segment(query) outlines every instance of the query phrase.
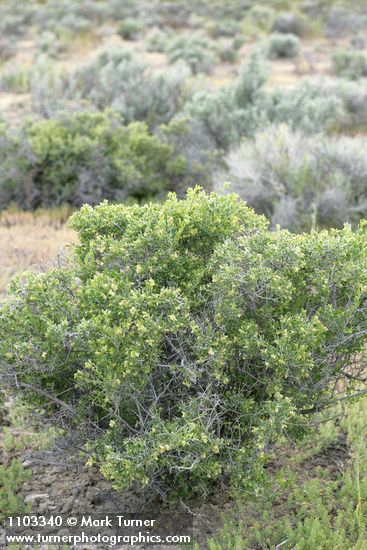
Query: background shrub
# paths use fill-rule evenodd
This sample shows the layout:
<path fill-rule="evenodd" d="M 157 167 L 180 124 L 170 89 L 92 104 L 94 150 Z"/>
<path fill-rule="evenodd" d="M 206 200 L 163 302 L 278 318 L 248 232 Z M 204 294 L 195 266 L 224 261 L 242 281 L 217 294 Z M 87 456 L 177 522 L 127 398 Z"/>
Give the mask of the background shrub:
<path fill-rule="evenodd" d="M 163 122 L 168 122 L 179 108 L 183 100 L 186 79 L 188 75 L 188 69 L 182 68 L 178 69 L 174 67 L 168 71 L 151 75 L 146 72 L 147 67 L 145 63 L 137 61 L 130 52 L 124 49 L 116 49 L 102 51 L 98 58 L 78 71 L 73 76 L 73 97 L 88 100 L 95 107 L 102 110 L 110 107 L 120 113 L 126 122 L 137 120 L 145 120 L 149 126 L 155 126 Z"/>
<path fill-rule="evenodd" d="M 150 52 L 161 52 L 161 53 L 165 52 L 169 38 L 169 34 L 163 31 L 158 28 L 151 30 L 146 39 L 146 50 Z"/>
<path fill-rule="evenodd" d="M 272 32 L 278 33 L 291 34 L 301 37 L 305 35 L 307 31 L 307 27 L 305 19 L 296 14 L 291 12 L 284 12 L 277 15 L 273 23 Z"/>
<path fill-rule="evenodd" d="M 87 203 L 96 204 L 105 198 L 116 200 L 134 199 L 139 200 L 163 196 L 170 187 L 170 179 L 182 170 L 183 159 L 174 158 L 170 146 L 149 133 L 145 124 L 137 122 L 124 126 L 116 113 L 78 113 L 51 120 L 26 123 L 19 136 L 8 139 L 8 144 L 4 151 L 4 160 L 0 182 L 0 194 L 3 206 L 13 201 L 23 208 L 35 208 L 39 206 L 55 206 L 65 202 L 77 206 Z"/>
<path fill-rule="evenodd" d="M 8 93 L 19 94 L 24 94 L 29 93 L 30 89 L 30 70 L 28 66 L 20 64 L 10 63 L 3 67 L 0 73 L 0 89 Z"/>
<path fill-rule="evenodd" d="M 363 26 L 361 14 L 348 8 L 349 6 L 337 6 L 331 6 L 327 15 L 325 29 L 325 35 L 328 37 L 340 37 L 350 32 L 354 32 Z"/>
<path fill-rule="evenodd" d="M 178 36 L 172 39 L 167 46 L 166 52 L 169 63 L 173 64 L 183 60 L 190 68 L 193 74 L 195 75 L 199 73 L 210 73 L 212 69 L 214 58 L 213 48 L 205 37 L 199 34 L 187 33 Z"/>
<path fill-rule="evenodd" d="M 347 115 L 346 110 L 346 106 L 342 92 L 337 86 L 324 86 L 308 80 L 302 82 L 293 89 L 286 90 L 276 89 L 271 93 L 271 98 L 268 109 L 268 120 L 274 123 L 287 123 L 294 129 L 307 134 L 311 134 L 321 132 L 328 132 L 338 127 Z"/>
<path fill-rule="evenodd" d="M 45 55 L 41 55 L 36 60 L 29 73 L 29 81 L 32 109 L 39 115 L 46 118 L 52 118 L 67 107 L 74 94 L 71 75 L 66 71 L 58 66 L 52 59 Z"/>
<path fill-rule="evenodd" d="M 193 95 L 184 106 L 183 112 L 191 117 L 200 121 L 208 134 L 215 142 L 218 148 L 225 150 L 231 146 L 238 143 L 242 136 L 251 136 L 267 122 L 268 98 L 262 88 L 266 80 L 267 69 L 262 56 L 256 51 L 250 55 L 247 63 L 243 68 L 237 80 L 230 86 L 221 88 L 216 91 L 200 91 Z"/>
<path fill-rule="evenodd" d="M 254 141 L 247 141 L 228 155 L 226 159 L 228 170 L 216 176 L 216 188 L 224 181 L 233 183 L 233 189 L 257 211 L 266 215 L 272 222 L 295 231 L 309 230 L 313 227 L 340 227 L 346 222 L 357 224 L 360 218 L 367 216 L 367 161 L 363 152 L 366 146 L 366 140 L 362 138 L 316 136 L 309 138 L 284 126 L 269 128 L 263 133 L 257 135 Z"/>
<path fill-rule="evenodd" d="M 270 32 L 274 21 L 275 13 L 273 9 L 269 6 L 264 6 L 260 5 L 252 5 L 247 12 L 243 22 L 241 26 L 243 31 L 245 35 L 255 36 L 260 33 L 266 33 Z"/>
<path fill-rule="evenodd" d="M 212 20 L 207 23 L 206 28 L 208 32 L 211 37 L 216 39 L 222 37 L 232 38 L 239 33 L 240 29 L 238 22 L 232 19 L 226 19 L 224 20 Z"/>
<path fill-rule="evenodd" d="M 272 33 L 269 37 L 267 41 L 266 50 L 267 55 L 270 59 L 287 58 L 294 58 L 298 56 L 300 52 L 300 41 L 298 37 L 293 34 Z"/>
<path fill-rule="evenodd" d="M 336 75 L 340 77 L 347 78 L 352 80 L 356 80 L 364 76 L 367 76 L 367 60 L 365 56 L 361 53 L 357 52 L 353 50 L 339 50 L 334 54 L 332 59 L 333 63 L 333 68 Z"/>
<path fill-rule="evenodd" d="M 3 62 L 8 60 L 15 55 L 16 51 L 16 49 L 13 43 L 1 38 L 0 41 L 0 62 Z"/>
<path fill-rule="evenodd" d="M 217 51 L 220 59 L 225 62 L 233 63 L 237 60 L 238 50 L 240 49 L 244 42 L 241 36 L 242 35 L 238 35 L 233 38 L 228 38 L 224 37 L 219 39 L 216 44 Z"/>
<path fill-rule="evenodd" d="M 143 27 L 142 23 L 138 19 L 127 18 L 119 23 L 117 32 L 123 39 L 128 40 L 137 40 L 141 31 L 142 31 Z"/>
<path fill-rule="evenodd" d="M 203 496 L 229 484 L 238 489 L 245 488 L 255 467 L 260 465 L 269 446 L 283 434 L 300 432 L 306 415 L 331 405 L 336 382 L 342 378 L 348 384 L 354 357 L 364 349 L 366 329 L 366 231 L 364 225 L 354 234 L 348 226 L 341 231 L 294 235 L 284 231 L 269 232 L 265 221 L 234 196 L 205 195 L 196 190 L 181 202 L 171 195 L 166 203 L 131 207 L 104 204 L 94 209 L 86 206 L 72 218 L 72 226 L 79 232 L 80 244 L 69 267 L 57 268 L 40 275 L 30 274 L 12 285 L 12 298 L 0 311 L 0 350 L 2 382 L 7 386 L 20 389 L 24 399 L 43 411 L 44 417 L 58 418 L 84 443 L 106 477 L 112 479 L 117 487 L 141 486 L 169 497 L 185 498 L 194 493 Z"/>

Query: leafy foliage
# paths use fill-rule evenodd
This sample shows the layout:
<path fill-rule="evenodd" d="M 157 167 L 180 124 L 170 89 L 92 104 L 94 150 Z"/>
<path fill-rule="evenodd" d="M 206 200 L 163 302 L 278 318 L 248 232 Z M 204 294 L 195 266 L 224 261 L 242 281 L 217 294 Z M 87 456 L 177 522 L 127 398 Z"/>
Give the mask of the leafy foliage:
<path fill-rule="evenodd" d="M 23 208 L 34 208 L 38 206 L 55 206 L 64 202 L 77 206 L 86 202 L 95 204 L 106 198 L 113 200 L 122 200 L 130 198 L 137 200 L 163 196 L 170 187 L 170 177 L 178 174 L 182 168 L 182 159 L 174 158 L 170 146 L 149 133 L 145 123 L 135 122 L 125 127 L 115 112 L 104 113 L 78 113 L 74 115 L 65 115 L 61 118 L 36 122 L 29 122 L 22 130 L 20 136 L 5 138 L 3 150 L 4 161 L 0 178 L 1 201 L 3 206 L 13 201 Z"/>
<path fill-rule="evenodd" d="M 234 195 L 222 196 L 191 190 L 182 202 L 172 194 L 163 205 L 85 207 L 71 219 L 80 239 L 72 264 L 13 283 L 12 296 L 0 313 L 2 378 L 7 387 L 22 389 L 24 398 L 53 418 L 55 414 L 81 436 L 105 476 L 112 479 L 117 487 L 141 486 L 165 495 L 185 498 L 194 492 L 203 496 L 218 488 L 220 483 L 242 489 L 263 461 L 269 445 L 283 433 L 303 430 L 303 415 L 332 405 L 334 384 L 342 378 L 348 386 L 354 357 L 364 348 L 366 330 L 366 231 L 363 225 L 354 234 L 348 226 L 341 231 L 294 235 L 284 231 L 269 232 L 266 223 Z"/>

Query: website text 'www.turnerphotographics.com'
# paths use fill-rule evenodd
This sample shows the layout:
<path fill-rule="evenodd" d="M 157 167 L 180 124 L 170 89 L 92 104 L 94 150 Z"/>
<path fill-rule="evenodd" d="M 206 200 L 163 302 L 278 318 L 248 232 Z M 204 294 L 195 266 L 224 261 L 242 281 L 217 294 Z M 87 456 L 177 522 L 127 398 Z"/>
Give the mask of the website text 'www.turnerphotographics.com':
<path fill-rule="evenodd" d="M 5 519 L 3 532 L 0 536 L 0 545 L 20 545 L 24 546 L 41 545 L 62 545 L 71 546 L 86 545 L 100 547 L 123 546 L 156 545 L 181 545 L 193 542 L 192 532 L 193 528 L 192 515 L 181 512 L 170 514 L 161 514 L 158 518 L 140 516 L 136 514 L 90 515 L 91 514 L 69 516 L 63 515 L 14 515 Z"/>

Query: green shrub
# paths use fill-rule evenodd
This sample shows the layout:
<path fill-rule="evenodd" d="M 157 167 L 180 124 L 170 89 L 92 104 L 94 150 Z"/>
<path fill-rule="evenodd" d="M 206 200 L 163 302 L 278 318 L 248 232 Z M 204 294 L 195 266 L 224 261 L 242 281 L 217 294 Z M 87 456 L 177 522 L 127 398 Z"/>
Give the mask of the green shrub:
<path fill-rule="evenodd" d="M 205 37 L 199 34 L 187 33 L 178 36 L 172 39 L 167 46 L 166 51 L 167 57 L 170 64 L 176 63 L 179 61 L 184 61 L 190 68 L 193 74 L 195 75 L 199 73 L 210 73 L 212 69 L 214 58 L 213 48 Z"/>
<path fill-rule="evenodd" d="M 297 57 L 300 53 L 300 41 L 298 37 L 293 34 L 274 33 L 269 36 L 266 47 L 267 56 L 271 59 L 288 58 L 293 58 Z"/>
<path fill-rule="evenodd" d="M 137 40 L 141 31 L 142 31 L 143 26 L 141 22 L 135 19 L 127 18 L 119 23 L 118 27 L 118 31 L 117 31 L 120 36 L 126 40 Z"/>
<path fill-rule="evenodd" d="M 112 479 L 117 487 L 142 486 L 158 493 L 184 498 L 193 493 L 204 496 L 223 484 L 242 489 L 261 464 L 269 446 L 283 433 L 300 433 L 306 415 L 331 405 L 336 381 L 343 380 L 347 386 L 355 356 L 364 349 L 367 329 L 366 292 L 366 229 L 363 224 L 354 234 L 348 226 L 341 231 L 294 235 L 284 231 L 268 231 L 267 224 L 234 195 L 222 196 L 191 190 L 182 202 L 172 194 L 165 203 L 128 207 L 121 205 L 84 206 L 70 222 L 80 235 L 72 263 L 39 275 L 30 273 L 12 284 L 10 298 L 0 311 L 0 354 L 2 381 L 6 387 L 21 390 L 24 399 L 43 411 L 44 417 L 56 415 L 80 437 L 106 477 Z"/>
<path fill-rule="evenodd" d="M 174 159 L 171 147 L 149 133 L 145 124 L 137 122 L 124 126 L 116 113 L 79 113 L 72 115 L 65 115 L 61 118 L 27 123 L 18 138 L 12 138 L 3 149 L 3 167 L 0 177 L 0 198 L 2 207 L 12 200 L 24 208 L 35 208 L 39 206 L 55 206 L 65 202 L 77 206 L 86 203 L 96 204 L 105 198 L 116 200 L 134 199 L 139 200 L 163 196 L 170 187 L 170 178 L 183 168 L 181 159 Z"/>
<path fill-rule="evenodd" d="M 367 60 L 365 56 L 361 53 L 351 50 L 339 50 L 334 54 L 332 58 L 334 71 L 337 76 L 350 79 L 351 80 L 357 80 L 367 75 Z"/>

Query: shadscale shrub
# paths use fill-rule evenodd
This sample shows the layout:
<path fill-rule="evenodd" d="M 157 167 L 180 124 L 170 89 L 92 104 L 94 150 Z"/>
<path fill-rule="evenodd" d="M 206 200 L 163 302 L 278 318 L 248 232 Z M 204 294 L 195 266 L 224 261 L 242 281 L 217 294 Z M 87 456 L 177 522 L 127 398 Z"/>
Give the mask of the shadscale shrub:
<path fill-rule="evenodd" d="M 300 53 L 300 41 L 298 37 L 293 34 L 274 33 L 269 36 L 267 41 L 266 48 L 266 52 L 267 56 L 271 59 L 288 58 L 293 58 L 297 57 Z"/>
<path fill-rule="evenodd" d="M 367 329 L 366 270 L 367 237 L 365 224 L 354 233 L 349 227 L 328 232 L 295 235 L 283 230 L 269 231 L 265 219 L 258 216 L 235 196 L 206 195 L 198 189 L 189 191 L 185 201 L 170 195 L 165 203 L 133 206 L 103 204 L 95 208 L 86 205 L 72 217 L 71 225 L 78 233 L 80 242 L 68 264 L 38 275 L 29 273 L 11 283 L 10 296 L 0 309 L 0 370 L 3 384 L 54 422 L 58 419 L 89 452 L 88 465 L 95 462 L 116 487 L 142 487 L 166 497 L 184 499 L 194 494 L 204 497 L 222 486 L 240 490 L 258 482 L 256 475 L 270 446 L 282 435 L 304 432 L 305 417 L 334 403 L 333 390 L 340 379 L 347 385 L 353 375 L 353 360 L 365 347 Z"/>

